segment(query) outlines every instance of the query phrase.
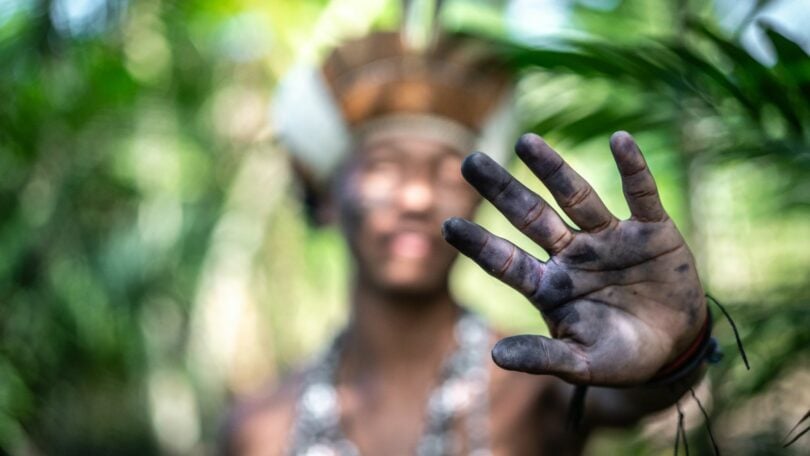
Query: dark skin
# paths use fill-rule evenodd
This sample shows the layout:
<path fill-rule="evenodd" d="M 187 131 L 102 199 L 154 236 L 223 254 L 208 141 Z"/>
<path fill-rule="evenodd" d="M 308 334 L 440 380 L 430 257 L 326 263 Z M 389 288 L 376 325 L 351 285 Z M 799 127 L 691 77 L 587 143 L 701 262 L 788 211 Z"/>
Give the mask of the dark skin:
<path fill-rule="evenodd" d="M 701 377 L 697 371 L 677 387 L 639 387 L 693 342 L 705 317 L 705 303 L 691 254 L 661 206 L 652 177 L 634 141 L 621 132 L 611 139 L 611 148 L 619 168 L 632 218 L 621 222 L 610 214 L 587 183 L 536 135 L 524 135 L 516 147 L 519 156 L 542 181 L 581 230 L 570 229 L 548 205 L 484 155 L 475 153 L 462 162 L 460 153 L 423 139 L 401 138 L 362 147 L 347 166 L 337 186 L 337 210 L 355 265 L 351 302 L 352 312 L 337 378 L 342 431 L 365 454 L 413 454 L 422 431 L 426 402 L 445 358 L 454 348 L 452 330 L 459 308 L 448 289 L 447 277 L 456 252 L 439 238 L 439 225 L 447 242 L 501 280 L 526 295 L 548 323 L 553 338 L 526 335 L 502 338 L 492 335 L 494 365 L 490 365 L 490 404 L 489 431 L 494 454 L 580 454 L 590 429 L 605 425 L 630 425 L 648 413 L 673 404 L 687 386 Z M 238 454 L 282 454 L 294 416 L 300 380 L 294 376 L 271 394 L 248 403 L 234 415 L 230 450 Z M 544 263 L 461 217 L 471 218 L 479 199 L 471 187 L 495 205 L 519 229 L 551 254 Z M 584 421 L 578 433 L 567 432 L 565 423 L 572 382 L 625 388 L 595 387 L 589 392 Z"/>

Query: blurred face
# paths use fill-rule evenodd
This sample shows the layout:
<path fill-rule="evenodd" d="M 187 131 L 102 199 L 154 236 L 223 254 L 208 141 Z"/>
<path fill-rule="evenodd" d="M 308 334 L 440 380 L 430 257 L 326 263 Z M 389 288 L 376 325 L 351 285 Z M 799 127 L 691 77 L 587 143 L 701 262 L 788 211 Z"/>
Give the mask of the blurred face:
<path fill-rule="evenodd" d="M 338 202 L 342 225 L 362 281 L 387 293 L 410 295 L 430 294 L 439 290 L 446 285 L 448 272 L 456 253 L 442 238 L 440 230 L 442 221 L 451 216 L 471 217 L 479 198 L 462 177 L 460 171 L 462 153 L 430 140 L 396 137 L 361 146 L 348 165 L 339 183 Z"/>

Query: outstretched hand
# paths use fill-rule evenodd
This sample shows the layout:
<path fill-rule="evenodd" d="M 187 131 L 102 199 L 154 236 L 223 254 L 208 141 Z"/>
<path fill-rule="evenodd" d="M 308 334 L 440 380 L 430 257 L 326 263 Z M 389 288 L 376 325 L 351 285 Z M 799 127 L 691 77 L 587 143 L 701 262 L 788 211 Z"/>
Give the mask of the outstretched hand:
<path fill-rule="evenodd" d="M 687 348 L 697 336 L 706 317 L 705 300 L 692 255 L 675 225 L 662 207 L 655 182 L 637 145 L 629 134 L 619 131 L 611 137 L 610 146 L 621 176 L 625 197 L 632 215 L 629 220 L 619 220 L 610 212 L 590 185 L 538 136 L 530 134 L 523 135 L 516 145 L 517 154 L 550 191 L 559 205 L 580 230 L 570 228 L 543 199 L 524 186 L 490 158 L 481 153 L 471 154 L 462 165 L 463 176 L 517 228 L 549 253 L 548 262 L 540 261 L 506 240 L 493 235 L 478 225 L 460 218 L 448 219 L 442 227 L 446 240 L 492 275 L 524 294 L 541 313 L 548 324 L 553 338 L 533 335 L 512 336 L 499 341 L 492 353 L 494 361 L 503 368 L 538 374 L 550 374 L 575 383 L 618 386 L 644 383 Z"/>

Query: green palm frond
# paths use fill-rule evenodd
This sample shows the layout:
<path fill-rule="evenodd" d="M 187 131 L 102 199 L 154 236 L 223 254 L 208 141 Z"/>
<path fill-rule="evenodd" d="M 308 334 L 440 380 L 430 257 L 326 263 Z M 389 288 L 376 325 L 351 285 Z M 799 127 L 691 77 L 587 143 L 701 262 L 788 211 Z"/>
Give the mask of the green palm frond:
<path fill-rule="evenodd" d="M 686 21 L 687 39 L 650 39 L 637 45 L 617 44 L 594 38 L 562 41 L 554 49 L 533 47 L 507 39 L 492 37 L 511 66 L 523 74 L 537 72 L 579 78 L 580 89 L 584 91 L 595 81 L 606 81 L 618 90 L 631 91 L 640 102 L 633 104 L 610 103 L 588 107 L 589 97 L 572 97 L 577 100 L 564 109 L 546 113 L 541 109 L 527 113 L 528 127 L 541 133 L 555 131 L 570 141 L 580 142 L 620 127 L 637 131 L 667 131 L 681 123 L 712 118 L 717 128 L 704 138 L 693 138 L 698 149 L 691 151 L 708 160 L 729 160 L 756 157 L 765 158 L 794 169 L 798 166 L 805 176 L 810 176 L 808 136 L 810 131 L 810 58 L 800 46 L 772 27 L 766 27 L 766 34 L 774 48 L 777 60 L 771 67 L 755 59 L 738 43 L 720 33 L 704 19 L 691 18 Z M 529 87 L 526 92 L 543 89 Z"/>

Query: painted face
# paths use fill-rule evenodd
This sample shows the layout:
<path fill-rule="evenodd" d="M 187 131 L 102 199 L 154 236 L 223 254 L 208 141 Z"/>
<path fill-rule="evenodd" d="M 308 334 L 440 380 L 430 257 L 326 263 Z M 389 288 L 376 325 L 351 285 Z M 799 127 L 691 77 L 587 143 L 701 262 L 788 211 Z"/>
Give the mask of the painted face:
<path fill-rule="evenodd" d="M 456 253 L 441 237 L 440 226 L 445 219 L 452 216 L 470 217 L 480 199 L 459 173 L 462 154 L 436 142 L 422 139 L 396 137 L 366 145 L 362 144 L 348 165 L 339 183 L 338 200 L 342 226 L 362 280 L 386 292 L 402 294 L 424 294 L 436 291 L 446 284 L 448 272 Z"/>

